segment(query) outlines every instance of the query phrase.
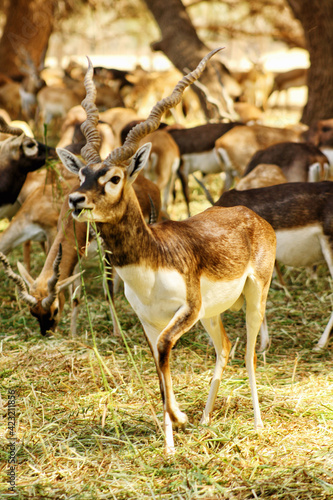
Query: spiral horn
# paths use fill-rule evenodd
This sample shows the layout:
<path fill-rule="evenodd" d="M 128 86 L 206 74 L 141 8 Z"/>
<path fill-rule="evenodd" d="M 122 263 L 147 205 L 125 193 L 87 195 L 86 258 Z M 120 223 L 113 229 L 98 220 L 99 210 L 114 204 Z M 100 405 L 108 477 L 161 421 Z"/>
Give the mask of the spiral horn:
<path fill-rule="evenodd" d="M 53 273 L 52 277 L 48 281 L 48 289 L 49 295 L 41 301 L 41 305 L 45 311 L 49 311 L 53 302 L 56 298 L 57 292 L 56 286 L 58 282 L 60 276 L 60 272 L 59 268 L 62 257 L 62 246 L 63 245 L 59 244 L 59 249 L 57 255 L 53 264 Z"/>
<path fill-rule="evenodd" d="M 4 267 L 4 271 L 7 276 L 17 285 L 19 295 L 28 305 L 32 307 L 37 304 L 37 299 L 28 293 L 25 283 L 22 277 L 15 273 L 12 269 L 6 256 L 0 251 L 0 260 Z"/>

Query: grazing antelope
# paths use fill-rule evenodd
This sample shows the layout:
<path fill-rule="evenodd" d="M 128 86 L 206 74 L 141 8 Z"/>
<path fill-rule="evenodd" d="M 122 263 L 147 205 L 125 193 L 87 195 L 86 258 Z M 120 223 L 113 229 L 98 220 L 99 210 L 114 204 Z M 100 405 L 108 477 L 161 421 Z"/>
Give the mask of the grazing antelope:
<path fill-rule="evenodd" d="M 63 198 L 60 194 L 55 186 L 51 184 L 45 184 L 39 186 L 31 192 L 20 207 L 5 230 L 0 235 L 0 251 L 7 255 L 15 248 L 23 243 L 33 240 L 36 241 L 46 241 L 48 250 L 50 248 L 57 232 L 57 223 Z M 62 188 L 68 190 L 67 185 Z"/>
<path fill-rule="evenodd" d="M 45 335 L 49 332 L 55 331 L 60 319 L 65 300 L 63 291 L 78 277 L 79 273 L 74 275 L 78 261 L 77 247 L 81 256 L 86 253 L 87 233 L 87 227 L 86 223 L 73 222 L 72 218 L 68 216 L 68 194 L 62 204 L 60 215 L 56 214 L 53 230 L 53 243 L 50 249 L 41 272 L 37 278 L 33 279 L 27 270 L 18 262 L 19 271 L 21 276 L 16 275 L 11 269 L 8 274 L 9 263 L 5 265 L 5 272 L 17 283 L 23 279 L 29 290 L 28 292 L 23 282 L 19 287 L 26 292 L 20 294 L 23 301 L 29 305 L 31 314 L 39 321 L 41 334 Z M 144 217 L 148 222 L 151 218 L 151 201 L 156 213 L 156 217 L 159 217 L 161 201 L 160 192 L 156 185 L 139 174 L 133 187 Z M 41 212 L 48 221 L 53 216 L 52 205 L 48 198 L 42 196 L 38 188 L 34 197 L 30 199 L 36 201 L 34 209 L 29 203 L 30 210 L 39 213 L 39 222 L 35 213 L 36 222 L 34 226 L 41 227 Z M 71 332 L 74 337 L 76 333 L 76 320 L 78 312 L 78 292 L 76 298 L 72 303 Z M 8 249 L 0 237 L 0 254 L 7 253 Z M 108 285 L 111 297 L 113 299 L 113 284 L 108 280 Z M 16 226 L 12 229 L 18 231 L 17 238 L 22 240 L 23 237 Z M 95 236 L 94 234 L 88 234 L 89 244 Z M 116 323 L 113 317 L 114 333 L 117 334 Z M 66 155 L 68 151 L 62 150 L 61 155 Z M 4 256 L 0 260 L 5 263 Z M 75 175 L 75 183 L 77 188 L 77 181 Z M 113 308 L 110 312 L 113 316 Z M 61 253 L 58 252 L 61 246 Z M 87 256 L 91 257 L 92 252 Z M 24 221 L 28 224 L 28 220 Z"/>
<path fill-rule="evenodd" d="M 275 260 L 275 234 L 270 225 L 247 208 L 239 207 L 228 209 L 213 207 L 185 221 L 166 221 L 148 226 L 144 220 L 132 187 L 133 183 L 146 164 L 150 151 L 150 144 L 138 145 L 141 139 L 158 128 L 163 112 L 180 102 L 184 89 L 199 78 L 208 61 L 220 48 L 205 56 L 196 69 L 181 79 L 170 96 L 157 102 L 147 120 L 132 129 L 122 147 L 115 149 L 103 162 L 98 154 L 99 138 L 97 133 L 98 111 L 95 102 L 96 90 L 93 81 L 93 68 L 90 61 L 85 79 L 86 97 L 82 104 L 88 114 L 83 129 L 88 143 L 81 152 L 88 164 L 84 168 L 68 153 L 64 163 L 70 170 L 78 174 L 81 182 L 80 188 L 69 195 L 69 204 L 77 221 L 94 220 L 106 247 L 111 252 L 113 265 L 125 284 L 125 294 L 141 322 L 155 361 L 163 402 L 165 443 L 165 453 L 174 453 L 172 425 L 183 427 L 187 420 L 186 415 L 180 411 L 173 392 L 169 361 L 171 350 L 179 338 L 200 320 L 213 341 L 216 353 L 216 363 L 210 391 L 201 422 L 206 425 L 210 419 L 223 371 L 228 359 L 230 344 L 220 318 L 220 313 L 231 308 L 239 309 L 246 298 L 247 349 L 245 357 L 253 401 L 255 428 L 262 427 L 255 377 L 255 345 L 258 332 L 265 313 L 265 304 Z"/>

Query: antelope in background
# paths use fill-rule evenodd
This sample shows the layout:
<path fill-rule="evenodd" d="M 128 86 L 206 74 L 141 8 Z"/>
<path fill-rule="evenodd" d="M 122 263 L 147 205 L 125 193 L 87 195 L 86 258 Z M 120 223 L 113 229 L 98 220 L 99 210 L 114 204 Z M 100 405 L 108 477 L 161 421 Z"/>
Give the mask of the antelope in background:
<path fill-rule="evenodd" d="M 279 105 L 278 104 L 280 93 L 284 91 L 286 94 L 286 106 L 288 102 L 288 91 L 290 88 L 306 86 L 307 84 L 307 80 L 308 68 L 295 68 L 284 72 L 279 72 L 274 75 L 274 79 L 272 87 L 267 97 L 268 100 L 272 94 L 276 92 L 275 106 Z"/>
<path fill-rule="evenodd" d="M 8 125 L 4 119 L 0 116 L 0 132 L 11 136 L 0 142 L 0 207 L 7 205 L 14 204 L 26 179 L 28 173 L 36 170 L 44 166 L 48 155 L 51 156 L 54 150 L 38 142 L 34 139 L 25 135 L 22 129 Z"/>
<path fill-rule="evenodd" d="M 274 164 L 280 167 L 288 182 L 312 182 L 325 180 L 329 180 L 329 167 L 328 158 L 321 151 L 321 150 L 312 144 L 307 143 L 289 142 L 280 142 L 258 151 L 253 155 L 243 174 L 244 177 L 250 173 L 256 166 L 263 163 Z"/>
<path fill-rule="evenodd" d="M 295 267 L 306 267 L 315 265 L 322 261 L 326 262 L 330 273 L 333 279 L 333 182 L 328 181 L 316 182 L 294 182 L 240 191 L 235 189 L 224 192 L 218 200 L 214 203 L 210 194 L 199 180 L 199 184 L 203 187 L 210 202 L 216 206 L 227 207 L 234 207 L 240 205 L 247 207 L 269 222 L 275 231 L 277 239 L 276 257 L 277 261 L 285 265 Z M 333 311 L 324 330 L 314 350 L 318 351 L 326 347 L 333 324 Z M 267 347 L 269 339 L 267 329 L 261 329 L 261 351 Z"/>
<path fill-rule="evenodd" d="M 141 322 L 155 361 L 163 403 L 165 446 L 166 453 L 174 452 L 173 426 L 183 427 L 188 419 L 180 410 L 173 393 L 169 362 L 171 350 L 179 338 L 200 320 L 213 341 L 216 353 L 216 363 L 212 382 L 201 423 L 209 423 L 221 378 L 230 350 L 230 343 L 220 318 L 220 313 L 230 308 L 239 309 L 246 298 L 247 347 L 245 359 L 250 383 L 254 412 L 255 428 L 262 427 L 255 377 L 255 345 L 258 332 L 264 316 L 266 301 L 275 259 L 275 234 L 270 225 L 251 211 L 243 207 L 229 208 L 213 207 L 185 221 L 166 221 L 149 226 L 145 222 L 131 185 L 147 162 L 150 151 L 150 143 L 139 147 L 140 140 L 158 128 L 163 113 L 180 102 L 184 89 L 199 78 L 208 61 L 220 48 L 206 55 L 194 71 L 183 77 L 170 95 L 155 105 L 147 120 L 133 128 L 122 147 L 115 149 L 103 162 L 99 155 L 99 137 L 97 133 L 98 111 L 95 103 L 96 91 L 93 81 L 93 68 L 90 61 L 85 79 L 86 97 L 82 104 L 88 116 L 82 128 L 88 142 L 81 152 L 88 165 L 82 169 L 75 156 L 67 152 L 66 166 L 80 177 L 81 187 L 69 195 L 69 203 L 75 218 L 82 222 L 93 219 L 107 248 L 112 254 L 112 262 L 125 284 L 125 294 Z"/>

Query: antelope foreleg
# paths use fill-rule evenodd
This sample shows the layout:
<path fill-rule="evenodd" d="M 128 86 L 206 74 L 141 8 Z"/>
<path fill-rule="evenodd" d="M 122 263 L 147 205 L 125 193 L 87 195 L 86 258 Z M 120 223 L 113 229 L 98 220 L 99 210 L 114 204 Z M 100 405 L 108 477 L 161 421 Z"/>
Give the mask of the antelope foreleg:
<path fill-rule="evenodd" d="M 199 307 L 194 309 L 187 304 L 179 309 L 169 324 L 160 334 L 157 340 L 158 360 L 158 364 L 162 379 L 162 383 L 164 388 L 165 400 L 165 410 L 168 412 L 173 423 L 181 427 L 185 425 L 187 418 L 185 414 L 180 411 L 176 402 L 172 386 L 172 382 L 170 370 L 170 354 L 171 350 L 179 338 L 195 324 L 198 318 Z"/>

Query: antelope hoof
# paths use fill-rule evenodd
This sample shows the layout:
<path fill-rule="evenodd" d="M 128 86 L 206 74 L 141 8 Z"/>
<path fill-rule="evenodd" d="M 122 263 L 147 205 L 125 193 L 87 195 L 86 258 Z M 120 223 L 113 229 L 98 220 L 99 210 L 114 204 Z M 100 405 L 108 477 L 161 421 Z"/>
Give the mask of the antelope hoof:
<path fill-rule="evenodd" d="M 265 353 L 267 349 L 268 346 L 267 342 L 265 345 L 261 345 L 257 352 L 261 354 Z"/>
<path fill-rule="evenodd" d="M 209 426 L 211 422 L 211 418 L 209 413 L 207 416 L 204 412 L 200 421 L 200 425 L 207 426 Z"/>
<path fill-rule="evenodd" d="M 262 421 L 260 420 L 259 422 L 255 423 L 254 428 L 254 430 L 260 432 L 261 428 L 262 430 L 264 426 Z"/>
<path fill-rule="evenodd" d="M 179 410 L 178 410 L 173 413 L 173 417 L 172 420 L 175 428 L 178 430 L 180 429 L 183 430 L 185 429 L 188 421 L 187 415 Z"/>
<path fill-rule="evenodd" d="M 175 453 L 175 447 L 173 446 L 165 445 L 165 447 L 164 452 L 166 456 L 173 456 Z"/>

